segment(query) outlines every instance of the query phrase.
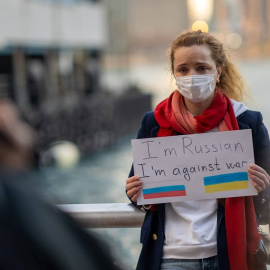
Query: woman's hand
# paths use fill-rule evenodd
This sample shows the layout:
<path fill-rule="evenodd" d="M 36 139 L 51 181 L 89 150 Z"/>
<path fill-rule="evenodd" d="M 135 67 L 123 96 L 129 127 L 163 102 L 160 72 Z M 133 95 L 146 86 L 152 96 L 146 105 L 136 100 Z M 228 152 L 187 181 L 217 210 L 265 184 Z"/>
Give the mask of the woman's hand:
<path fill-rule="evenodd" d="M 250 178 L 251 178 L 253 186 L 255 187 L 258 192 L 260 192 L 266 189 L 269 185 L 270 180 L 270 176 L 268 174 L 264 169 L 259 166 L 255 164 L 251 164 L 248 169 L 248 173 Z"/>
<path fill-rule="evenodd" d="M 142 182 L 138 176 L 132 176 L 126 180 L 126 188 L 128 197 L 134 202 L 137 202 L 137 198 L 138 198 L 142 189 Z"/>

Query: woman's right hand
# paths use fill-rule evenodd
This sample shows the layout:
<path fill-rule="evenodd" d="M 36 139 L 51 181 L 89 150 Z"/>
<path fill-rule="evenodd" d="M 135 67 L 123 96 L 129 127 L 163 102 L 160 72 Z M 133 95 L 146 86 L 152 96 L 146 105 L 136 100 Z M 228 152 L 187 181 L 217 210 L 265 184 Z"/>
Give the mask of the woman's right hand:
<path fill-rule="evenodd" d="M 137 200 L 139 196 L 142 189 L 142 182 L 138 176 L 132 176 L 126 180 L 126 188 L 128 197 L 134 202 L 137 202 Z"/>

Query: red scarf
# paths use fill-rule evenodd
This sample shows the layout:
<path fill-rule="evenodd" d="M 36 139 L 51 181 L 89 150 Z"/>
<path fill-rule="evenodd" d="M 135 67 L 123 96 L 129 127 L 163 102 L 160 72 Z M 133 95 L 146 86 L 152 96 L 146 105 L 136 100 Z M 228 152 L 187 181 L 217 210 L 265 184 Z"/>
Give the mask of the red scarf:
<path fill-rule="evenodd" d="M 202 115 L 193 117 L 187 110 L 184 104 L 184 99 L 178 91 L 173 92 L 169 97 L 156 106 L 154 116 L 160 127 L 157 136 L 160 137 L 178 135 L 179 133 L 184 134 L 203 133 L 217 127 L 219 131 L 230 130 L 239 130 L 238 124 L 234 112 L 230 99 L 217 88 L 215 96 L 210 106 L 204 111 Z M 258 233 L 254 206 L 252 197 L 249 196 L 245 197 L 225 198 L 225 222 L 230 270 L 255 270 L 255 259 L 254 254 L 258 247 L 261 238 Z"/>

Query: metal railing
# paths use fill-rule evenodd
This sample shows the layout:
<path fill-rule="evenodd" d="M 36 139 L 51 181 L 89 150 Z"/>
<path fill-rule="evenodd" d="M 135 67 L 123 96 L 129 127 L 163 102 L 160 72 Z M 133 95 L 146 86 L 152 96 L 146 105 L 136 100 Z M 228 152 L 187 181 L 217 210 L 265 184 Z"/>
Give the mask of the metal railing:
<path fill-rule="evenodd" d="M 61 210 L 67 213 L 83 226 L 83 227 L 88 228 L 124 228 L 141 227 L 144 218 L 145 212 L 131 204 L 123 203 L 110 203 L 106 204 L 73 204 L 57 205 Z"/>

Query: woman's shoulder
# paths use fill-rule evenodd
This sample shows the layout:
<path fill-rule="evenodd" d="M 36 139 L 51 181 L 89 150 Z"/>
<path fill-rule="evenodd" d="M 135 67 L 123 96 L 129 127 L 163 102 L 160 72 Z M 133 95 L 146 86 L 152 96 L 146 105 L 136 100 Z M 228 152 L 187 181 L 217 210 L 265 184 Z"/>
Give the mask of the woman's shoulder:
<path fill-rule="evenodd" d="M 154 111 L 149 111 L 145 113 L 142 121 L 144 125 L 145 126 L 150 128 L 159 127 L 159 126 L 156 120 L 154 115 Z"/>
<path fill-rule="evenodd" d="M 238 122 L 240 122 L 249 125 L 256 125 L 259 123 L 257 122 L 262 122 L 262 116 L 261 112 L 257 111 L 251 110 L 248 109 L 237 117 Z"/>
<path fill-rule="evenodd" d="M 141 125 L 141 127 L 138 133 L 138 138 L 145 138 L 154 137 L 159 129 L 159 125 L 156 120 L 153 111 L 148 111 L 150 112 L 146 112 L 143 118 Z"/>

